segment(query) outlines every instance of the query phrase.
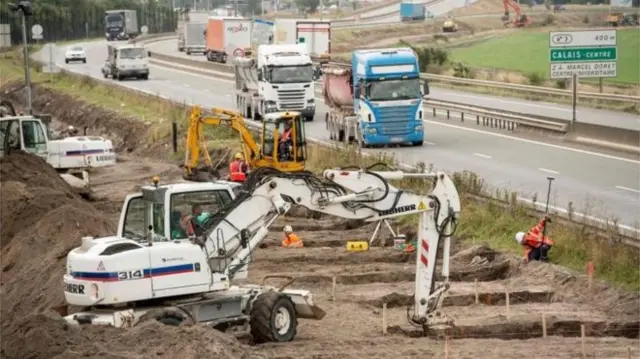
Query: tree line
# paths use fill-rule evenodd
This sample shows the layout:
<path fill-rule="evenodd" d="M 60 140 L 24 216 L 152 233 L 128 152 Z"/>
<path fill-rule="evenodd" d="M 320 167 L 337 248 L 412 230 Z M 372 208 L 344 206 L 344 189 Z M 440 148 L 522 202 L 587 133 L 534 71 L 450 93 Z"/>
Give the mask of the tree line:
<path fill-rule="evenodd" d="M 32 0 L 33 16 L 27 18 L 27 29 L 29 42 L 34 42 L 31 38 L 31 25 L 40 24 L 43 28 L 43 42 L 50 42 L 102 37 L 105 33 L 105 11 L 118 9 L 137 10 L 138 26 L 148 26 L 149 33 L 170 32 L 175 31 L 177 22 L 177 15 L 172 8 L 172 1 L 147 1 L 143 2 L 138 0 Z M 13 45 L 22 44 L 22 33 L 21 14 L 9 11 L 8 2 L 19 2 L 19 0 L 2 1 L 0 8 L 0 24 L 9 24 L 11 41 Z"/>

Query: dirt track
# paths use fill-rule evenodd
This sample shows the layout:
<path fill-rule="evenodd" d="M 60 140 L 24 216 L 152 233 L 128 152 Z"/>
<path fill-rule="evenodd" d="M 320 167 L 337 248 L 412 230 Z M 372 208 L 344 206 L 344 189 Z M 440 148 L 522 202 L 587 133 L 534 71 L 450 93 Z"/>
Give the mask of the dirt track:
<path fill-rule="evenodd" d="M 274 226 L 266 247 L 258 251 L 249 270 L 249 280 L 256 283 L 269 274 L 287 274 L 298 278 L 293 286 L 313 290 L 317 303 L 329 314 L 321 321 L 300 321 L 295 342 L 250 347 L 226 335 L 201 326 L 173 328 L 149 322 L 129 331 L 107 328 L 69 328 L 54 313 L 35 314 L 62 303 L 61 279 L 67 251 L 78 245 L 81 236 L 113 234 L 123 196 L 156 174 L 160 174 L 164 181 L 177 180 L 180 173 L 177 166 L 158 159 L 137 156 L 134 151 L 112 171 L 96 172 L 93 177 L 97 200 L 90 203 L 77 195 L 44 162 L 29 156 L 13 155 L 1 160 L 2 230 L 2 358 L 68 358 L 85 357 L 118 358 L 257 358 L 376 358 L 443 357 L 444 341 L 434 332 L 431 338 L 412 338 L 416 330 L 407 324 L 406 310 L 413 288 L 415 257 L 386 248 L 377 248 L 361 253 L 346 253 L 345 240 L 369 238 L 373 228 L 324 218 L 320 220 L 294 217 L 280 218 Z M 581 356 L 580 323 L 586 324 L 586 352 L 599 358 L 627 358 L 627 347 L 633 348 L 634 358 L 639 354 L 640 300 L 637 293 L 630 294 L 599 284 L 589 293 L 583 277 L 549 265 L 534 263 L 524 267 L 517 260 L 483 248 L 465 249 L 456 244 L 451 269 L 452 286 L 442 311 L 456 319 L 457 326 L 449 346 L 449 358 L 511 358 L 531 354 L 536 358 L 572 358 Z M 278 249 L 283 224 L 291 224 L 307 245 L 306 249 Z M 387 302 L 389 335 L 381 336 L 381 304 Z M 546 315 L 549 338 L 540 340 L 542 313 Z M 336 279 L 335 302 L 330 301 L 333 275 Z M 479 304 L 475 303 L 474 278 L 478 280 Z M 510 294 L 510 310 L 507 314 L 505 303 L 507 287 Z M 77 126 L 81 121 L 69 116 L 66 120 Z M 143 143 L 143 139 L 133 139 L 133 143 Z M 60 99 L 48 99 L 63 104 Z"/>

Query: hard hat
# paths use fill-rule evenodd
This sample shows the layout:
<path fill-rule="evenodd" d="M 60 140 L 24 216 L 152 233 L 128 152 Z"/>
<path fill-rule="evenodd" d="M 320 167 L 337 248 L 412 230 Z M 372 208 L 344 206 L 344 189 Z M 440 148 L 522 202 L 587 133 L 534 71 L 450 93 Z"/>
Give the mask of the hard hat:
<path fill-rule="evenodd" d="M 289 233 L 293 232 L 292 227 L 290 225 L 286 225 L 283 230 L 285 233 Z"/>
<path fill-rule="evenodd" d="M 518 232 L 515 237 L 515 240 L 520 244 L 522 244 L 525 234 L 524 232 Z"/>
<path fill-rule="evenodd" d="M 239 152 L 235 154 L 234 159 L 238 160 L 242 160 L 243 158 L 243 154 Z"/>

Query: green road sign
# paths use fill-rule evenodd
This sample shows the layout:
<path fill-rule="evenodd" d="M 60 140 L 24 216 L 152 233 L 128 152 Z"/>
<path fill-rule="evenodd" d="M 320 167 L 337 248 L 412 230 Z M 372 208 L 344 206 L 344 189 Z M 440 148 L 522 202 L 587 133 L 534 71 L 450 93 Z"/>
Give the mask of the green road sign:
<path fill-rule="evenodd" d="M 576 62 L 599 61 L 617 61 L 617 47 L 594 47 L 592 48 L 554 48 L 550 49 L 550 62 Z"/>

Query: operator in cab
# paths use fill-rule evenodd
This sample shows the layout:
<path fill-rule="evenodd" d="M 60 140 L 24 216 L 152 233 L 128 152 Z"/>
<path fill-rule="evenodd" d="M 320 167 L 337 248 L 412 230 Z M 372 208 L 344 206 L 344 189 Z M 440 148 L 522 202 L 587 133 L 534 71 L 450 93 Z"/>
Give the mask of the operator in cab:
<path fill-rule="evenodd" d="M 292 135 L 291 122 L 285 122 L 283 131 L 279 138 L 279 147 L 278 152 L 280 156 L 280 160 L 290 160 L 291 153 L 289 149 L 292 143 Z"/>
<path fill-rule="evenodd" d="M 230 163 L 230 169 L 229 167 L 230 175 L 230 181 L 237 182 L 241 183 L 245 181 L 247 176 L 248 170 L 248 166 L 244 160 L 243 154 L 239 152 L 234 155 L 234 161 Z"/>
<path fill-rule="evenodd" d="M 286 225 L 283 230 L 285 237 L 281 243 L 281 247 L 288 248 L 301 248 L 303 247 L 303 243 L 300 237 L 294 233 L 293 232 L 292 228 L 290 225 Z"/>
<path fill-rule="evenodd" d="M 204 223 L 208 220 L 212 213 L 203 210 L 201 205 L 197 203 L 192 205 L 192 214 L 184 217 L 182 223 L 184 228 L 189 236 L 198 235 L 202 232 Z"/>
<path fill-rule="evenodd" d="M 548 260 L 548 252 L 554 244 L 554 242 L 546 236 L 543 236 L 547 223 L 551 223 L 551 219 L 545 215 L 546 216 L 527 232 L 518 232 L 515 237 L 516 241 L 525 248 L 524 258 L 524 262 L 527 263 L 532 260 L 547 262 Z"/>

